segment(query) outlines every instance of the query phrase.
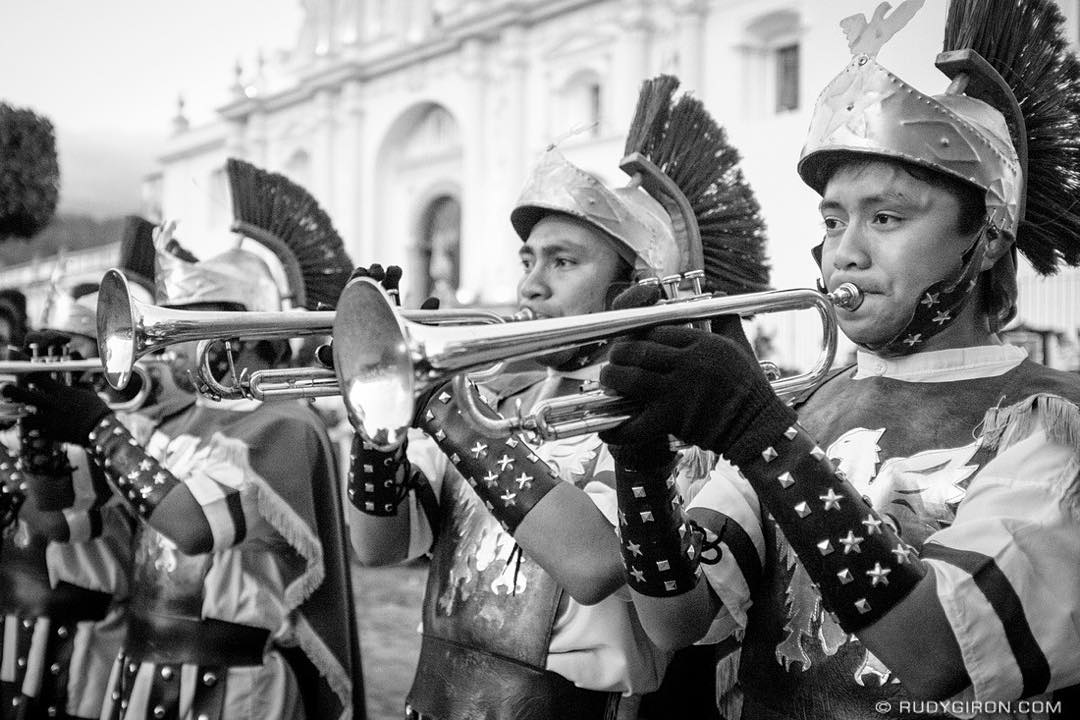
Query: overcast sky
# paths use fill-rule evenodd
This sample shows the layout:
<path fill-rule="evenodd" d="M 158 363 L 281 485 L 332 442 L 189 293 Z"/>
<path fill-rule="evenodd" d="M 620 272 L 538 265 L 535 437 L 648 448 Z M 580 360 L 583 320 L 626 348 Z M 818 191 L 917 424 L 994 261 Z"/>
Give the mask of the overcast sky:
<path fill-rule="evenodd" d="M 225 101 L 237 59 L 252 68 L 260 47 L 269 52 L 290 46 L 301 19 L 299 0 L 0 0 L 0 100 L 47 115 L 57 128 L 62 177 L 60 210 L 106 216 L 139 210 L 139 179 L 154 168 L 153 161 L 169 131 L 178 93 L 184 95 L 192 122 L 210 119 L 213 108 Z"/>

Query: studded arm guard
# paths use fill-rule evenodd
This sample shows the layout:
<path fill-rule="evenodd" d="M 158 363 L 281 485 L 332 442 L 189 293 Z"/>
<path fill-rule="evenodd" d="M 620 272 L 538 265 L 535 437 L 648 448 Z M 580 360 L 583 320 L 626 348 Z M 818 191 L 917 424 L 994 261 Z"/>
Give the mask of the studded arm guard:
<path fill-rule="evenodd" d="M 20 423 L 20 440 L 21 450 L 18 461 L 19 468 L 25 476 L 30 493 L 37 508 L 43 512 L 61 511 L 72 506 L 76 502 L 72 474 L 73 470 L 61 443 L 46 438 L 36 429 L 26 429 L 24 424 Z"/>
<path fill-rule="evenodd" d="M 856 632 L 874 623 L 900 602 L 925 574 L 925 569 L 913 550 L 902 541 L 842 475 L 837 472 L 813 439 L 799 425 L 792 425 L 759 453 L 731 458 L 751 483 L 763 505 L 776 521 L 813 581 L 819 587 L 825 608 L 834 614 L 845 631 Z"/>
<path fill-rule="evenodd" d="M 407 481 L 411 474 L 411 467 L 405 453 L 406 443 L 391 452 L 380 451 L 362 440 L 361 435 L 355 434 L 351 452 L 347 494 L 351 503 L 360 511 L 373 516 L 387 517 L 395 515 L 400 504 L 408 494 L 409 486 Z"/>
<path fill-rule="evenodd" d="M 472 487 L 488 509 L 511 535 L 530 510 L 560 481 L 555 470 L 542 460 L 517 436 L 506 438 L 490 438 L 482 435 L 467 422 L 450 390 L 447 386 L 429 401 L 420 419 L 420 427 L 433 437 L 452 463 Z"/>
<path fill-rule="evenodd" d="M 687 518 L 675 482 L 675 456 L 668 454 L 658 463 L 625 462 L 617 446 L 610 446 L 615 459 L 616 483 L 623 558 L 628 585 L 640 594 L 659 597 L 681 594 L 694 588 L 700 576 L 699 561 L 704 532 Z"/>
<path fill-rule="evenodd" d="M 18 517 L 19 510 L 25 500 L 23 477 L 18 468 L 18 456 L 13 452 L 4 446 L 0 444 L 0 531 L 12 525 Z"/>
<path fill-rule="evenodd" d="M 110 412 L 96 425 L 89 435 L 90 446 L 89 451 L 101 464 L 120 492 L 120 496 L 144 519 L 148 519 L 160 502 L 180 481 L 154 458 L 149 455 L 114 414 Z"/>

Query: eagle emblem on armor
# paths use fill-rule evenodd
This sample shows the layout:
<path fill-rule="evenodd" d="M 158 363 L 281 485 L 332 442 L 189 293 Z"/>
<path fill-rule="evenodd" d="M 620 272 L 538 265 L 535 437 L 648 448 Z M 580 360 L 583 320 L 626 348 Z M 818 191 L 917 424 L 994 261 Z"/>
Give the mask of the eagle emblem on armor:
<path fill-rule="evenodd" d="M 837 468 L 872 505 L 908 545 L 919 549 L 931 534 L 951 525 L 968 484 L 979 466 L 971 462 L 980 445 L 979 439 L 963 447 L 926 450 L 907 457 L 893 457 L 881 462 L 880 441 L 886 429 L 853 428 L 828 446 L 827 454 Z M 858 641 L 844 632 L 834 618 L 823 609 L 819 592 L 779 530 L 777 540 L 780 559 L 791 575 L 786 594 L 785 638 L 776 646 L 776 660 L 789 672 L 797 665 L 801 671 L 807 671 L 813 662 L 808 651 L 815 644 L 825 656 L 833 656 L 845 643 Z M 862 660 L 854 672 L 854 680 L 860 685 L 882 685 L 891 681 L 890 671 L 865 648 Z"/>

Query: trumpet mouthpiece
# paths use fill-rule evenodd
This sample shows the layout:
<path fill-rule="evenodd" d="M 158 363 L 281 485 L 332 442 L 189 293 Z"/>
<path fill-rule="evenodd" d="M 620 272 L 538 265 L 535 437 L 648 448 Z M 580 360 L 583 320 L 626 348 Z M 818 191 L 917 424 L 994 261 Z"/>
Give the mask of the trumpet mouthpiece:
<path fill-rule="evenodd" d="M 838 307 L 851 311 L 856 310 L 861 304 L 863 300 L 863 293 L 855 284 L 846 281 L 826 296 Z"/>

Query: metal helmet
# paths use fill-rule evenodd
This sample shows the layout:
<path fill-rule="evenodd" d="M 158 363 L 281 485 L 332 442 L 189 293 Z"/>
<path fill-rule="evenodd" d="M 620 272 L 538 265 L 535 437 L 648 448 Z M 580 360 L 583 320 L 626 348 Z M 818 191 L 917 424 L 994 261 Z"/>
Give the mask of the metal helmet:
<path fill-rule="evenodd" d="M 556 148 L 548 148 L 526 182 L 510 217 L 512 226 L 522 240 L 527 240 L 535 225 L 544 217 L 553 213 L 564 214 L 578 219 L 602 231 L 612 239 L 619 255 L 633 266 L 635 277 L 662 277 L 681 271 L 681 258 L 670 217 L 662 205 L 641 188 L 634 185 L 613 189 L 608 188 L 597 178 L 571 163 Z"/>

